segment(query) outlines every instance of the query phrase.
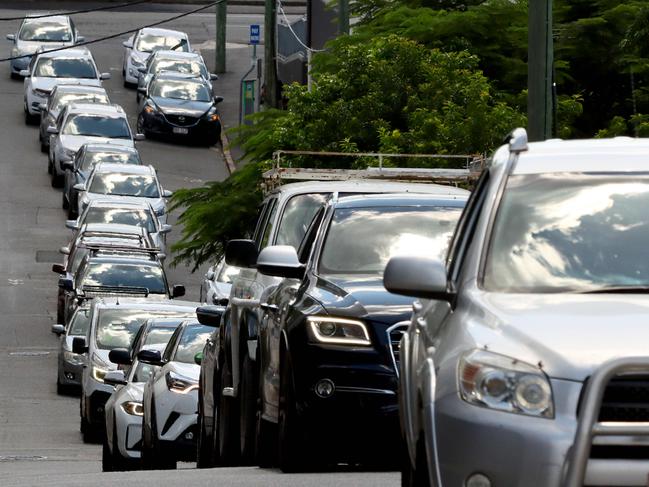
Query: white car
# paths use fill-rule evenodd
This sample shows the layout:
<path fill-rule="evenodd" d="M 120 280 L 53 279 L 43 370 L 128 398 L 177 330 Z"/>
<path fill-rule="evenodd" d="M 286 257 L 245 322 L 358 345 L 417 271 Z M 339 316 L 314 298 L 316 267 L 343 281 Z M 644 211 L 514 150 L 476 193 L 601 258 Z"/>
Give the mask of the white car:
<path fill-rule="evenodd" d="M 12 78 L 16 79 L 20 77 L 21 71 L 27 69 L 34 53 L 41 48 L 47 50 L 68 46 L 83 42 L 85 38 L 79 35 L 71 18 L 64 15 L 54 15 L 46 17 L 41 17 L 37 14 L 39 18 L 31 18 L 27 16 L 22 22 L 16 33 L 7 34 L 6 38 L 13 43 L 10 56 L 19 58 L 10 61 L 10 73 Z"/>
<path fill-rule="evenodd" d="M 172 229 L 172 225 L 160 223 L 150 203 L 144 201 L 140 202 L 125 202 L 116 200 L 94 200 L 89 203 L 84 212 L 77 220 L 66 220 L 66 227 L 76 232 L 86 224 L 98 223 L 127 225 L 145 228 L 153 241 L 155 247 L 159 248 L 162 253 L 166 253 L 166 236 Z"/>
<path fill-rule="evenodd" d="M 21 70 L 20 75 L 24 77 L 24 102 L 25 122 L 29 124 L 36 123 L 40 118 L 41 105 L 46 103 L 53 88 L 58 84 L 79 84 L 91 86 L 102 86 L 102 80 L 110 79 L 110 73 L 100 73 L 92 55 L 86 47 L 68 49 L 51 53 L 43 52 L 35 55 L 31 61 L 28 68 Z"/>
<path fill-rule="evenodd" d="M 89 143 L 107 143 L 134 148 L 134 142 L 144 137 L 137 134 L 133 134 L 124 111 L 119 105 L 110 105 L 88 104 L 83 103 L 68 105 L 60 114 L 55 127 L 48 127 L 47 132 L 51 135 L 50 142 L 48 171 L 52 175 L 52 187 L 61 187 L 64 181 L 65 169 L 62 163 L 72 160 L 82 145 Z"/>
<path fill-rule="evenodd" d="M 96 200 L 123 202 L 142 202 L 149 203 L 153 209 L 161 224 L 166 224 L 167 216 L 166 199 L 171 196 L 173 192 L 162 189 L 155 170 L 152 166 L 142 166 L 106 163 L 97 163 L 94 168 L 86 184 L 80 183 L 74 187 L 79 192 L 78 199 L 79 203 L 78 214 L 82 214 L 91 201 Z"/>
<path fill-rule="evenodd" d="M 143 397 L 142 446 L 142 461 L 145 468 L 156 469 L 174 469 L 178 460 L 196 461 L 196 447 L 198 392 L 199 374 L 203 347 L 214 331 L 214 328 L 194 321 L 187 321 L 178 327 L 162 354 L 156 351 L 141 350 L 138 354 L 138 359 L 142 362 L 160 366 L 145 385 Z"/>
<path fill-rule="evenodd" d="M 154 50 L 172 50 L 182 52 L 191 52 L 190 42 L 187 34 L 179 31 L 157 28 L 145 28 L 139 30 L 136 34 L 123 43 L 125 49 L 122 73 L 124 78 L 124 86 L 131 86 L 138 83 L 141 67 L 143 69 L 148 58 Z"/>
<path fill-rule="evenodd" d="M 147 319 L 157 317 L 194 317 L 198 303 L 175 300 L 148 301 L 141 298 L 116 297 L 108 298 L 95 297 L 90 308 L 90 325 L 87 337 L 76 337 L 72 343 L 73 353 L 85 353 L 87 358 L 81 382 L 82 388 L 80 404 L 81 423 L 80 428 L 84 442 L 94 441 L 105 426 L 104 410 L 105 404 L 113 391 L 113 387 L 104 383 L 104 378 L 107 373 L 118 368 L 115 364 L 111 363 L 108 357 L 111 350 L 118 348 L 130 348 L 133 340 L 140 327 Z"/>
<path fill-rule="evenodd" d="M 109 359 L 125 369 L 111 372 L 105 376 L 105 383 L 115 385 L 116 389 L 107 402 L 105 408 L 105 421 L 106 433 L 103 446 L 102 471 L 117 471 L 138 469 L 141 452 L 142 402 L 144 385 L 152 375 L 157 366 L 140 362 L 136 357 L 138 352 L 144 349 L 163 352 L 173 333 L 184 320 L 180 318 L 155 318 L 147 320 L 137 333 L 131 349 L 115 349 L 109 353 Z"/>
<path fill-rule="evenodd" d="M 200 301 L 208 304 L 219 305 L 227 305 L 229 298 L 233 279 L 239 274 L 240 268 L 227 265 L 223 258 L 219 263 L 209 268 L 204 277 L 200 291 Z"/>

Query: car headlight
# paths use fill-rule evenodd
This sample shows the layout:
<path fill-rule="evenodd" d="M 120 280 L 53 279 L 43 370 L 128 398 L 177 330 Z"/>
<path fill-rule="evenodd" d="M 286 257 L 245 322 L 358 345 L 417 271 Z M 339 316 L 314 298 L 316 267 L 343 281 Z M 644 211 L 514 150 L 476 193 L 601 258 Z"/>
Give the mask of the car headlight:
<path fill-rule="evenodd" d="M 81 354 L 77 354 L 73 352 L 69 351 L 64 351 L 63 356 L 64 360 L 69 363 L 73 365 L 83 365 L 85 361 L 84 356 Z"/>
<path fill-rule="evenodd" d="M 165 206 L 160 206 L 162 207 L 155 208 L 155 210 L 154 211 L 157 216 L 164 216 L 166 212 L 166 210 Z"/>
<path fill-rule="evenodd" d="M 463 356 L 459 361 L 458 374 L 458 382 L 460 394 L 462 399 L 472 404 L 502 411 L 546 418 L 554 418 L 554 411 L 551 385 L 546 375 L 539 367 L 528 364 L 506 356 L 482 350 L 475 350 Z"/>
<path fill-rule="evenodd" d="M 213 122 L 221 120 L 218 114 L 215 109 L 211 109 L 211 110 L 207 112 L 204 116 L 206 120 Z"/>
<path fill-rule="evenodd" d="M 312 340 L 319 343 L 343 345 L 370 346 L 371 342 L 366 325 L 361 321 L 349 319 L 323 316 L 310 316 L 307 320 L 311 333 Z"/>
<path fill-rule="evenodd" d="M 141 402 L 133 401 L 126 401 L 121 404 L 122 409 L 129 415 L 139 416 L 143 416 L 143 406 Z"/>
<path fill-rule="evenodd" d="M 168 389 L 171 391 L 183 394 L 186 394 L 194 390 L 198 389 L 198 382 L 190 378 L 182 376 L 171 371 L 169 371 L 165 376 L 166 381 Z"/>
<path fill-rule="evenodd" d="M 65 157 L 71 159 L 72 159 L 75 157 L 76 153 L 76 151 L 71 149 L 64 148 L 63 151 Z"/>
<path fill-rule="evenodd" d="M 132 57 L 131 55 L 131 64 L 136 68 L 144 67 L 144 61 L 133 55 Z"/>
<path fill-rule="evenodd" d="M 50 93 L 48 90 L 38 89 L 32 89 L 32 93 L 36 96 L 41 97 L 48 97 Z"/>
<path fill-rule="evenodd" d="M 147 104 L 144 107 L 144 111 L 149 114 L 153 114 L 157 112 L 157 109 L 153 105 Z"/>
<path fill-rule="evenodd" d="M 108 365 L 95 354 L 93 354 L 91 362 L 91 371 L 93 379 L 103 384 L 105 375 L 109 372 Z"/>

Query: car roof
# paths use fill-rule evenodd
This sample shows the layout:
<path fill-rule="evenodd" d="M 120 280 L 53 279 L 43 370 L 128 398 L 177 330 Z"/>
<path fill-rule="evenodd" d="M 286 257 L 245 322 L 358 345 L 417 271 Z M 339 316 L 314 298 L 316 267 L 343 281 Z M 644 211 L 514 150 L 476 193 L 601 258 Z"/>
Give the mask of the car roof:
<path fill-rule="evenodd" d="M 37 53 L 38 57 L 49 58 L 92 58 L 92 54 L 88 48 L 83 46 L 81 47 L 75 47 L 67 48 L 63 50 L 53 51 L 43 51 Z"/>
<path fill-rule="evenodd" d="M 167 50 L 158 50 L 153 53 L 154 58 L 175 59 L 202 60 L 202 56 L 196 52 L 190 52 Z"/>
<path fill-rule="evenodd" d="M 140 29 L 139 34 L 149 34 L 165 36 L 177 37 L 188 38 L 188 34 L 184 32 L 175 30 L 159 28 L 151 27 L 148 27 Z"/>
<path fill-rule="evenodd" d="M 528 174 L 578 172 L 649 172 L 649 165 L 647 161 L 649 157 L 649 138 L 616 137 L 603 139 L 565 140 L 553 139 L 542 142 L 528 143 L 528 150 L 519 153 L 518 159 L 511 174 Z M 503 155 L 504 151 L 499 150 L 494 157 Z"/>
<path fill-rule="evenodd" d="M 136 148 L 105 143 L 87 143 L 82 146 L 86 151 L 95 152 L 101 152 L 124 153 L 131 153 L 140 154 Z"/>
<path fill-rule="evenodd" d="M 144 235 L 146 231 L 145 229 L 137 226 L 112 223 L 87 223 L 82 226 L 79 233 L 85 235 L 95 233 L 123 234 L 127 236 L 133 235 L 140 236 Z"/>
<path fill-rule="evenodd" d="M 452 186 L 427 183 L 408 183 L 377 181 L 359 180 L 348 180 L 346 181 L 319 181 L 292 183 L 281 186 L 270 193 L 270 195 L 277 194 L 282 194 L 288 197 L 300 194 L 321 193 L 331 193 L 335 192 L 344 193 L 411 193 L 464 196 L 470 194 L 466 190 Z"/>
<path fill-rule="evenodd" d="M 100 207 L 120 209 L 135 209 L 152 210 L 151 204 L 147 201 L 119 201 L 114 199 L 112 200 L 104 200 L 99 199 L 95 200 L 91 200 L 88 206 L 96 207 Z"/>
<path fill-rule="evenodd" d="M 106 91 L 103 87 L 93 86 L 86 85 L 78 83 L 70 83 L 68 84 L 58 84 L 54 86 L 53 91 L 57 93 L 61 92 L 66 93 L 76 93 L 81 94 L 90 93 L 103 94 L 107 95 Z"/>
<path fill-rule="evenodd" d="M 138 309 L 156 311 L 171 311 L 175 310 L 190 311 L 200 307 L 202 303 L 174 299 L 150 301 L 144 298 L 124 297 L 99 297 L 94 299 L 93 305 L 102 308 L 113 308 Z"/>
<path fill-rule="evenodd" d="M 68 114 L 83 114 L 100 115 L 113 116 L 117 115 L 126 116 L 124 110 L 120 105 L 114 104 L 78 103 L 73 103 L 68 106 Z"/>
<path fill-rule="evenodd" d="M 164 328 L 176 328 L 186 320 L 186 318 L 161 317 L 160 317 L 155 318 L 151 318 L 146 321 L 145 326 L 149 327 Z"/>
<path fill-rule="evenodd" d="M 44 15 L 50 14 L 50 12 L 33 12 L 26 15 L 24 19 L 24 22 L 34 23 L 38 21 L 54 22 L 65 23 L 69 23 L 70 18 L 66 15 L 58 15 L 54 13 L 45 17 L 41 17 Z"/>
<path fill-rule="evenodd" d="M 443 196 L 431 194 L 408 194 L 400 193 L 384 194 L 358 195 L 343 197 L 334 203 L 335 208 L 354 208 L 387 207 L 422 206 L 429 207 L 435 206 L 446 207 L 454 207 L 463 208 L 468 198 L 468 191 L 466 195 L 445 195 Z"/>
<path fill-rule="evenodd" d="M 123 164 L 117 163 L 99 162 L 94 167 L 94 173 L 113 173 L 142 174 L 144 175 L 155 174 L 155 170 L 152 166 L 146 165 Z"/>

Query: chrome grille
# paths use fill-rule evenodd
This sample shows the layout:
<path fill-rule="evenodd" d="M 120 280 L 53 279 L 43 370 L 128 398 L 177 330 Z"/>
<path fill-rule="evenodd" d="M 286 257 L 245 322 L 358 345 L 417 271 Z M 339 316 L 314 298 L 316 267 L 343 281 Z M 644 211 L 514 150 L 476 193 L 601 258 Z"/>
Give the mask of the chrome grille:
<path fill-rule="evenodd" d="M 599 415 L 599 421 L 630 422 L 649 422 L 649 376 L 641 375 L 627 375 L 617 377 L 611 380 L 606 388 L 602 402 Z"/>
<path fill-rule="evenodd" d="M 410 322 L 401 322 L 392 326 L 387 329 L 388 342 L 391 356 L 392 360 L 397 376 L 399 375 L 399 346 L 401 338 L 408 328 Z"/>
<path fill-rule="evenodd" d="M 169 115 L 165 114 L 165 117 L 170 124 L 181 127 L 187 127 L 192 126 L 198 124 L 199 118 L 182 115 Z"/>

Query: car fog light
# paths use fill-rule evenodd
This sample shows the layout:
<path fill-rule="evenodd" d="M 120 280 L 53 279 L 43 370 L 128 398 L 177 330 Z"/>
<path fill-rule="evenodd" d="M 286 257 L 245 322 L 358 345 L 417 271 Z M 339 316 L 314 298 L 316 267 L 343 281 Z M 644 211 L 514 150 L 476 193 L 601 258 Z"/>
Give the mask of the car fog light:
<path fill-rule="evenodd" d="M 67 373 L 66 371 L 65 376 L 68 380 L 74 380 L 74 373 L 68 372 Z"/>
<path fill-rule="evenodd" d="M 480 473 L 476 473 L 468 477 L 465 484 L 466 487 L 491 487 L 491 482 L 488 477 Z"/>
<path fill-rule="evenodd" d="M 336 325 L 333 323 L 327 322 L 323 322 L 325 323 L 320 324 L 320 330 L 323 335 L 328 336 L 332 336 L 335 334 L 336 330 Z"/>
<path fill-rule="evenodd" d="M 334 394 L 335 388 L 334 384 L 331 380 L 327 379 L 322 379 L 315 384 L 315 391 L 316 395 L 322 398 L 327 398 Z"/>
<path fill-rule="evenodd" d="M 189 440 L 193 440 L 194 436 L 192 432 L 187 432 L 185 435 L 185 439 Z"/>

